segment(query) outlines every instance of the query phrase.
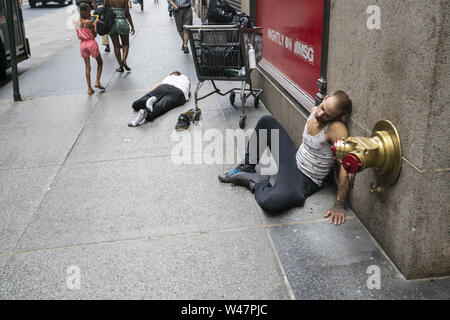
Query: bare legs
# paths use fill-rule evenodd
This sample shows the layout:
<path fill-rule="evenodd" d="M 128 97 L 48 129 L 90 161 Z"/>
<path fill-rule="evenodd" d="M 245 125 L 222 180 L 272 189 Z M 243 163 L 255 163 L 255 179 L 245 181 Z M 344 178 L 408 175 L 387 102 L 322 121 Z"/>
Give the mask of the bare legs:
<path fill-rule="evenodd" d="M 83 57 L 85 64 L 85 71 L 86 79 L 88 86 L 88 94 L 91 95 L 95 92 L 94 91 L 91 85 L 91 79 L 90 75 L 91 69 L 90 62 L 90 58 L 89 56 L 87 57 Z"/>
<path fill-rule="evenodd" d="M 88 94 L 90 95 L 94 94 L 95 91 L 93 89 L 91 85 L 91 74 L 90 76 L 91 70 L 90 57 L 84 57 L 85 67 L 85 71 L 86 79 L 88 86 Z M 97 65 L 97 71 L 96 80 L 94 86 L 102 90 L 106 89 L 101 85 L 100 81 L 101 73 L 102 73 L 103 61 L 100 54 L 96 57 Z"/>
<path fill-rule="evenodd" d="M 179 35 L 181 39 L 183 42 L 183 46 L 186 47 L 187 47 L 188 43 L 188 35 L 187 31 L 182 31 L 184 32 L 179 32 Z"/>
<path fill-rule="evenodd" d="M 124 72 L 123 68 L 125 65 L 125 67 L 128 71 L 131 70 L 126 63 L 127 55 L 128 57 L 129 47 L 129 35 L 120 35 L 120 40 L 119 42 L 119 36 L 118 34 L 114 34 L 110 36 L 113 43 L 115 56 L 117 61 L 120 67 L 115 70 L 119 72 Z M 123 61 L 120 49 L 120 42 L 121 40 L 122 44 L 123 56 Z"/>
<path fill-rule="evenodd" d="M 126 35 L 120 35 L 121 43 L 122 43 L 123 57 L 122 64 L 128 72 L 129 71 L 131 70 L 128 66 L 126 62 L 129 50 L 129 36 L 128 34 Z"/>
<path fill-rule="evenodd" d="M 185 47 L 187 47 L 188 43 L 188 33 L 189 32 L 185 31 L 183 33 L 183 42 Z"/>
<path fill-rule="evenodd" d="M 105 90 L 105 88 L 101 85 L 100 80 L 101 75 L 103 66 L 103 61 L 101 56 L 100 54 L 96 57 L 97 65 L 97 72 L 96 81 L 94 85 L 97 89 L 98 88 L 102 90 Z"/>
<path fill-rule="evenodd" d="M 120 48 L 120 44 L 118 34 L 114 34 L 110 35 L 114 47 L 114 51 L 116 59 L 120 67 L 115 70 L 119 72 L 123 72 L 123 66 L 121 56 Z"/>

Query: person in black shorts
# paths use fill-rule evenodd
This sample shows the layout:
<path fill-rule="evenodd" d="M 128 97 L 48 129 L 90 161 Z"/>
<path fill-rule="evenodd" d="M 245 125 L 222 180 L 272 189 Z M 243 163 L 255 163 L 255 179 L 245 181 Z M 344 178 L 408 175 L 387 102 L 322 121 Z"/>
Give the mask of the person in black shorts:
<path fill-rule="evenodd" d="M 185 53 L 189 53 L 188 44 L 188 33 L 183 28 L 184 25 L 192 25 L 193 21 L 192 8 L 191 9 L 192 4 L 191 0 L 167 0 L 173 7 L 173 11 L 177 29 L 182 40 L 183 41 L 182 50 Z"/>
<path fill-rule="evenodd" d="M 129 127 L 134 127 L 139 126 L 149 120 L 152 120 L 174 108 L 182 105 L 189 100 L 190 94 L 190 81 L 187 76 L 177 71 L 175 71 L 161 81 L 155 84 L 146 95 L 135 101 L 132 105 L 133 110 L 137 111 L 138 115 L 136 119 L 128 124 Z"/>

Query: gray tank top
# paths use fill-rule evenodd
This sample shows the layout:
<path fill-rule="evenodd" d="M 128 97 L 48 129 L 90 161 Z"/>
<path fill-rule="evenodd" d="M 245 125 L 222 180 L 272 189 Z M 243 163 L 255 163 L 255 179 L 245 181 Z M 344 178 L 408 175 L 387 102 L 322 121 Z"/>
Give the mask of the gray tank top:
<path fill-rule="evenodd" d="M 313 112 L 308 118 L 303 134 L 303 141 L 296 154 L 296 159 L 299 170 L 307 176 L 320 187 L 322 185 L 323 181 L 333 167 L 334 166 L 333 153 L 330 145 L 325 138 L 330 122 L 316 136 L 312 136 L 307 133 L 307 125 L 314 115 Z"/>

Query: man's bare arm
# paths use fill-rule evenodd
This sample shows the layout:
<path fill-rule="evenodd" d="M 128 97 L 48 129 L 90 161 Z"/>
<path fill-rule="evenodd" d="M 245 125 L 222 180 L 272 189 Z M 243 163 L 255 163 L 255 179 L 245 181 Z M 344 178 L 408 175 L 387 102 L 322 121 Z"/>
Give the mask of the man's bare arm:
<path fill-rule="evenodd" d="M 345 222 L 345 203 L 349 193 L 350 186 L 348 181 L 352 181 L 354 177 L 346 172 L 341 164 L 338 182 L 338 187 L 336 199 L 334 206 L 330 209 L 329 209 L 325 215 L 325 219 L 326 218 L 330 217 L 330 223 L 334 223 L 335 225 L 339 225 Z M 330 137 L 331 142 L 334 142 L 335 139 L 348 138 L 348 133 L 347 129 L 344 124 L 339 122 L 340 123 L 333 123 L 330 127 L 329 131 Z"/>
<path fill-rule="evenodd" d="M 349 193 L 350 187 L 348 181 L 353 179 L 353 175 L 351 174 L 348 175 L 342 165 L 340 167 L 340 172 L 338 182 L 338 187 L 336 200 L 334 206 L 330 209 L 329 209 L 325 215 L 325 218 L 328 218 L 330 215 L 330 223 L 334 223 L 335 225 L 339 225 L 345 223 L 345 203 L 347 199 Z"/>
<path fill-rule="evenodd" d="M 152 91 L 161 84 L 162 81 L 161 81 L 157 83 L 153 85 L 153 87 L 149 90 Z"/>
<path fill-rule="evenodd" d="M 170 1 L 170 4 L 173 6 L 174 10 L 178 10 L 179 9 L 177 5 L 172 1 Z"/>

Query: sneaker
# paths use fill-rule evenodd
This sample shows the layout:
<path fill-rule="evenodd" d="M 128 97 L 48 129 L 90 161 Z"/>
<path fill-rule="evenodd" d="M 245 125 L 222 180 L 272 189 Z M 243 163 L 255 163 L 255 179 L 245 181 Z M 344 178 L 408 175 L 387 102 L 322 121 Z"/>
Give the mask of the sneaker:
<path fill-rule="evenodd" d="M 140 109 L 142 110 L 139 110 L 137 118 L 133 121 L 129 123 L 128 124 L 129 127 L 134 127 L 142 125 L 144 123 L 145 123 L 147 115 L 147 111 L 144 109 Z"/>
<path fill-rule="evenodd" d="M 183 50 L 185 54 L 188 54 L 189 52 L 189 50 L 187 46 L 185 46 Z"/>
<path fill-rule="evenodd" d="M 106 45 L 105 50 L 105 52 L 110 52 L 110 46 L 108 45 Z"/>
<path fill-rule="evenodd" d="M 218 177 L 219 181 L 226 183 L 232 183 L 238 185 L 244 186 L 248 188 L 254 193 L 254 188 L 255 184 L 263 182 L 268 182 L 270 177 L 268 176 L 263 176 L 257 173 L 254 165 L 250 165 L 242 163 L 232 170 L 232 171 L 221 174 Z"/>

